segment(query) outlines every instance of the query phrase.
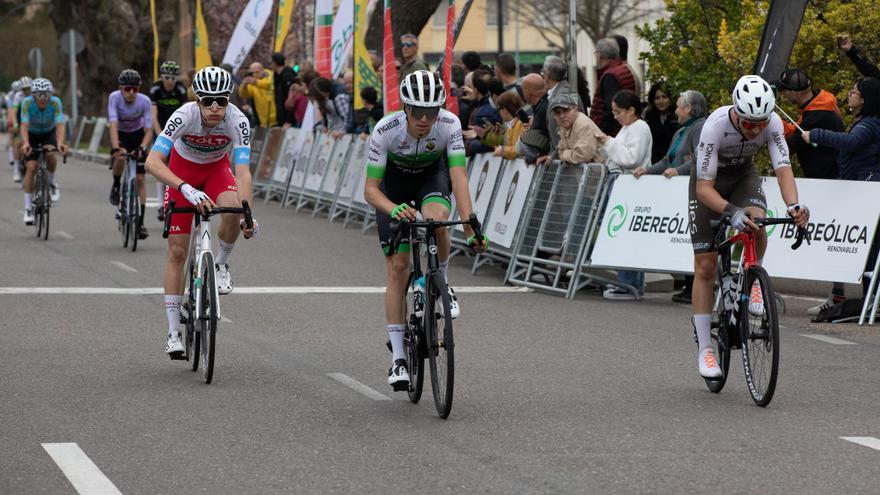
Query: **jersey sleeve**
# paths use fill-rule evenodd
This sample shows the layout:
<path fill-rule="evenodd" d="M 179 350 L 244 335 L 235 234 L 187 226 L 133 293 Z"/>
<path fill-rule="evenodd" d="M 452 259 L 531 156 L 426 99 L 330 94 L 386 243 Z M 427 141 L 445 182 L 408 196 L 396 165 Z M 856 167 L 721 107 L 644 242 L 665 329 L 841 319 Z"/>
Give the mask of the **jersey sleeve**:
<path fill-rule="evenodd" d="M 30 111 L 29 107 L 32 100 L 26 98 L 19 103 L 16 107 L 20 109 L 20 124 L 30 123 Z"/>
<path fill-rule="evenodd" d="M 449 135 L 446 152 L 447 154 L 448 166 L 450 169 L 456 167 L 466 167 L 467 163 L 463 141 L 461 124 L 458 118 L 450 114 L 450 116 L 444 118 L 443 123 L 448 121 L 447 126 L 449 131 Z"/>
<path fill-rule="evenodd" d="M 248 120 L 241 111 L 233 107 L 229 107 L 229 111 L 234 109 L 233 117 L 228 130 L 230 139 L 232 140 L 232 160 L 234 166 L 243 165 L 249 165 L 250 161 L 250 128 Z"/>
<path fill-rule="evenodd" d="M 369 143 L 369 150 L 367 156 L 367 177 L 373 179 L 380 179 L 384 178 L 387 159 L 387 149 L 381 136 L 378 132 L 378 125 L 372 134 Z"/>
<path fill-rule="evenodd" d="M 139 99 L 143 102 L 142 105 L 144 109 L 143 116 L 144 129 L 152 129 L 152 119 L 151 100 L 143 94 L 143 98 L 140 98 L 141 95 L 139 95 Z"/>
<path fill-rule="evenodd" d="M 151 105 L 158 105 L 159 95 L 159 91 L 160 89 L 158 84 L 153 84 L 150 89 L 149 96 L 151 103 Z"/>
<path fill-rule="evenodd" d="M 150 151 L 157 151 L 167 157 L 170 155 L 174 142 L 184 134 L 188 120 L 186 112 L 188 107 L 184 106 L 174 112 L 167 121 L 161 134 L 156 138 Z"/>
<path fill-rule="evenodd" d="M 774 113 L 766 130 L 768 134 L 768 147 L 773 169 L 777 170 L 783 167 L 791 167 L 789 148 L 785 139 L 784 128 L 782 121 L 779 116 Z"/>
<path fill-rule="evenodd" d="M 718 133 L 713 129 L 717 126 L 712 125 L 712 121 L 703 126 L 700 136 L 700 140 L 696 150 L 696 171 L 698 180 L 713 180 L 716 178 L 718 166 L 718 150 L 720 143 Z"/>
<path fill-rule="evenodd" d="M 118 122 L 117 101 L 117 92 L 112 92 L 108 98 L 108 123 Z"/>
<path fill-rule="evenodd" d="M 64 123 L 64 118 L 62 102 L 60 98 L 53 96 L 50 102 L 53 104 L 54 108 L 53 120 L 56 125 Z"/>

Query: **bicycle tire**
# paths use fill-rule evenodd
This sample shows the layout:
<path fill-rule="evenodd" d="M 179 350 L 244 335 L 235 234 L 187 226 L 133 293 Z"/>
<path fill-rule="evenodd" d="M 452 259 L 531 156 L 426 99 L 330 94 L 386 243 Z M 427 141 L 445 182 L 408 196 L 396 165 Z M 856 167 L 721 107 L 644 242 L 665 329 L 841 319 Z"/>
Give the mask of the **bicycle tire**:
<path fill-rule="evenodd" d="M 408 397 L 412 403 L 418 403 L 421 397 L 423 391 L 425 370 L 424 365 L 424 351 L 420 348 L 424 347 L 424 334 L 420 319 L 416 317 L 412 292 L 408 292 L 406 296 L 407 309 L 406 313 L 409 317 L 407 328 L 404 338 L 404 343 L 410 379 L 410 384 L 407 391 Z M 412 276 L 411 274 L 410 283 L 406 286 L 411 286 Z"/>
<path fill-rule="evenodd" d="M 41 238 L 43 227 L 43 206 L 42 184 L 44 180 L 43 172 L 38 170 L 34 182 L 34 192 L 32 204 L 32 210 L 34 217 L 34 222 L 35 234 L 37 238 Z"/>
<path fill-rule="evenodd" d="M 50 188 L 50 184 L 47 177 L 44 176 L 43 185 L 43 200 L 42 213 L 43 219 L 42 224 L 42 230 L 43 240 L 48 240 L 50 220 L 51 201 Z"/>
<path fill-rule="evenodd" d="M 136 252 L 139 238 L 140 213 L 139 202 L 139 193 L 136 186 L 136 179 L 132 179 L 129 184 L 129 189 L 131 192 L 129 202 L 131 237 L 131 251 Z"/>
<path fill-rule="evenodd" d="M 768 273 L 761 266 L 751 266 L 746 273 L 746 283 L 743 287 L 744 294 L 750 294 L 753 285 L 756 280 L 761 287 L 763 299 L 763 312 L 760 316 L 751 314 L 749 310 L 750 297 L 742 298 L 739 308 L 740 330 L 743 365 L 747 385 L 753 401 L 760 407 L 766 407 L 771 401 L 775 392 L 778 373 L 780 346 L 779 338 L 778 315 L 774 293 Z"/>
<path fill-rule="evenodd" d="M 187 277 L 189 286 L 185 297 L 187 301 L 182 305 L 181 312 L 181 316 L 186 315 L 185 328 L 185 339 L 186 351 L 190 366 L 190 370 L 194 372 L 199 371 L 200 343 L 199 333 L 196 328 L 193 316 L 195 305 L 194 278 L 195 273 L 192 260 L 190 259 L 187 264 L 187 270 L 185 273 Z"/>
<path fill-rule="evenodd" d="M 119 210 L 121 231 L 123 239 L 123 247 L 127 249 L 129 242 L 129 236 L 131 231 L 127 208 L 127 199 L 128 189 L 127 184 L 123 184 L 121 188 L 120 195 Z"/>
<path fill-rule="evenodd" d="M 729 314 L 723 308 L 723 303 L 718 293 L 723 285 L 721 278 L 721 273 L 719 270 L 718 275 L 718 287 L 716 288 L 715 307 L 713 311 L 711 326 L 712 326 L 712 335 L 713 349 L 715 353 L 722 372 L 722 377 L 715 379 L 704 378 L 707 388 L 714 393 L 720 393 L 724 386 L 729 372 L 730 357 L 731 351 L 728 338 L 728 334 L 731 330 L 729 324 Z"/>
<path fill-rule="evenodd" d="M 206 252 L 202 256 L 200 279 L 202 285 L 199 291 L 201 302 L 202 315 L 198 315 L 198 321 L 200 338 L 202 375 L 206 384 L 210 384 L 213 378 L 216 340 L 216 332 L 218 321 L 218 309 L 217 292 L 214 271 L 214 261 L 212 253 Z"/>
<path fill-rule="evenodd" d="M 432 390 L 437 412 L 441 418 L 446 419 L 450 414 L 453 400 L 454 378 L 454 345 L 450 304 L 450 299 L 445 281 L 441 273 L 435 272 L 429 276 L 426 283 L 423 322 L 427 343 L 428 358 L 430 365 Z M 438 299 L 442 302 L 439 307 L 435 307 Z"/>

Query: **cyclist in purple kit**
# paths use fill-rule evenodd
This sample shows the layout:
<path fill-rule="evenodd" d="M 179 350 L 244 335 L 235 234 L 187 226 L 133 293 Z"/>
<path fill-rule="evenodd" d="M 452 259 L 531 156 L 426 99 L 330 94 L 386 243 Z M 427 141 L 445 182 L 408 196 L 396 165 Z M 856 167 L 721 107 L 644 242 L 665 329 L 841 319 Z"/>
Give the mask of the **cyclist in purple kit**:
<path fill-rule="evenodd" d="M 145 150 L 153 139 L 153 127 L 151 113 L 152 104 L 149 97 L 139 92 L 141 81 L 141 77 L 137 71 L 130 69 L 125 69 L 118 76 L 119 89 L 111 93 L 108 100 L 108 116 L 113 159 L 112 165 L 113 175 L 113 183 L 110 195 L 110 203 L 115 206 L 119 204 L 120 180 L 126 160 L 124 154 L 138 152 L 137 181 L 141 204 L 140 218 L 142 223 L 138 227 L 138 237 L 145 240 L 149 235 L 143 224 L 146 200 L 144 181 L 144 168 L 143 161 L 146 155 Z"/>

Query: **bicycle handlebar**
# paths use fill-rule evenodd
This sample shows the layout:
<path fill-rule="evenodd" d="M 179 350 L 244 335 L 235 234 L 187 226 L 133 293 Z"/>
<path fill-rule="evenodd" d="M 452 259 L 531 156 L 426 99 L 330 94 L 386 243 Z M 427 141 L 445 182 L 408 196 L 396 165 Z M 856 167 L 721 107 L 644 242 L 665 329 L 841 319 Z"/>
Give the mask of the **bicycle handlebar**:
<path fill-rule="evenodd" d="M 48 146 L 44 146 L 40 146 L 32 147 L 32 153 L 34 153 L 38 156 L 43 153 L 60 152 L 56 147 L 50 145 Z M 67 156 L 68 156 L 65 152 L 62 156 L 63 165 L 67 163 Z"/>
<path fill-rule="evenodd" d="M 730 215 L 725 215 L 720 219 L 710 221 L 710 226 L 716 230 L 715 243 L 717 245 L 721 244 L 718 239 L 724 235 L 724 226 L 730 226 Z M 795 224 L 794 218 L 758 218 L 751 221 L 762 228 L 771 225 Z M 791 246 L 792 250 L 797 250 L 802 244 L 805 239 L 809 246 L 811 242 L 809 234 L 805 228 L 798 226 L 794 244 Z"/>
<path fill-rule="evenodd" d="M 477 242 L 482 242 L 483 236 L 480 223 L 475 214 L 472 212 L 467 220 L 451 221 L 436 221 L 429 219 L 422 221 L 412 221 L 402 220 L 390 223 L 391 236 L 390 253 L 395 254 L 399 247 L 405 236 L 407 236 L 412 228 L 425 228 L 433 230 L 440 228 L 461 225 L 469 225 L 474 231 Z"/>
<path fill-rule="evenodd" d="M 170 201 L 165 210 L 165 217 L 162 237 L 167 239 L 170 232 L 172 214 L 177 213 L 190 213 L 199 214 L 203 220 L 208 220 L 211 216 L 219 214 L 243 214 L 247 229 L 253 229 L 253 220 L 248 202 L 243 199 L 241 208 L 235 207 L 214 207 L 209 212 L 202 214 L 197 211 L 194 206 L 179 208 L 175 207 L 176 201 Z"/>

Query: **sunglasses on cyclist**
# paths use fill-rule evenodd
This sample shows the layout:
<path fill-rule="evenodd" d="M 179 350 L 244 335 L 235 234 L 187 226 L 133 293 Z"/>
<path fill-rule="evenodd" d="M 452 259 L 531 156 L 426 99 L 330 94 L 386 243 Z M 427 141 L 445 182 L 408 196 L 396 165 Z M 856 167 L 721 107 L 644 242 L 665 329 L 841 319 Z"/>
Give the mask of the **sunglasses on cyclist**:
<path fill-rule="evenodd" d="M 440 109 L 439 107 L 433 107 L 427 108 L 423 107 L 409 106 L 409 112 L 410 116 L 415 120 L 420 120 L 424 118 L 431 120 L 435 118 L 439 115 Z"/>
<path fill-rule="evenodd" d="M 741 127 L 745 130 L 751 130 L 758 129 L 762 130 L 769 125 L 769 119 L 757 122 L 743 119 L 740 121 Z"/>
<path fill-rule="evenodd" d="M 171 75 L 164 75 L 161 77 L 163 80 L 170 81 L 175 81 L 176 79 L 176 77 Z"/>
<path fill-rule="evenodd" d="M 49 99 L 51 95 L 50 94 L 49 92 L 41 91 L 39 92 L 34 93 L 34 96 L 36 99 L 43 100 Z"/>
<path fill-rule="evenodd" d="M 216 102 L 218 107 L 222 108 L 227 106 L 229 103 L 229 98 L 225 96 L 205 96 L 207 97 L 202 97 L 198 100 L 201 105 L 207 108 L 213 107 Z"/>
<path fill-rule="evenodd" d="M 132 92 L 137 92 L 139 91 L 139 87 L 137 86 L 123 86 L 123 91 L 127 93 Z"/>

